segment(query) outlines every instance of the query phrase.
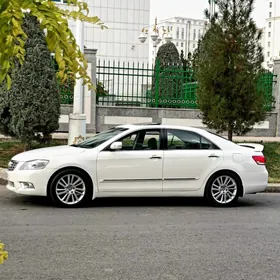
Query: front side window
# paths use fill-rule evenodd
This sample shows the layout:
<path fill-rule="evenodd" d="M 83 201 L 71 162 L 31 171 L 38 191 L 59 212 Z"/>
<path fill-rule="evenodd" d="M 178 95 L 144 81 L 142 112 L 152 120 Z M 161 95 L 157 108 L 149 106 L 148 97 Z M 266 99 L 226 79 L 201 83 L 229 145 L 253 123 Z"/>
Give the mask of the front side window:
<path fill-rule="evenodd" d="M 100 133 L 78 144 L 71 145 L 75 147 L 86 148 L 95 148 L 102 144 L 121 133 L 127 130 L 127 128 L 120 127 L 116 127 Z"/>
<path fill-rule="evenodd" d="M 158 130 L 142 130 L 133 133 L 127 136 L 126 136 L 120 140 L 122 143 L 122 150 L 128 151 L 143 150 L 156 150 L 160 149 L 160 131 Z"/>
<path fill-rule="evenodd" d="M 200 135 L 189 131 L 181 130 L 168 129 L 167 132 L 167 149 L 170 150 L 197 150 L 218 149 L 217 146 Z"/>

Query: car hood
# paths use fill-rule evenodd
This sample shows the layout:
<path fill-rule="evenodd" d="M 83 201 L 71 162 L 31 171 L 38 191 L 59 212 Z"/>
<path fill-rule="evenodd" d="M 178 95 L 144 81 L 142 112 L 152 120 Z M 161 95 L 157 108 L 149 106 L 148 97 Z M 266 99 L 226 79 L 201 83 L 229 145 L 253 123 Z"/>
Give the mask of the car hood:
<path fill-rule="evenodd" d="M 25 152 L 18 154 L 12 158 L 13 160 L 18 161 L 27 161 L 37 159 L 48 159 L 51 157 L 59 157 L 69 155 L 76 155 L 82 153 L 86 149 L 64 145 L 66 146 L 60 146 L 52 147 L 37 149 Z"/>

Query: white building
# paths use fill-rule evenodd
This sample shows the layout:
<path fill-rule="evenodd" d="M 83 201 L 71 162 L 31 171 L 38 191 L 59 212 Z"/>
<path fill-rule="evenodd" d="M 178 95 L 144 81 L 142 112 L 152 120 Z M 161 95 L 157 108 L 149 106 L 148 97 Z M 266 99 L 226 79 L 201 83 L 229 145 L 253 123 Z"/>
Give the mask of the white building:
<path fill-rule="evenodd" d="M 278 58 L 280 57 L 280 36 L 279 38 L 280 32 L 280 1 L 278 0 L 267 0 L 267 12 L 266 25 L 264 29 L 264 38 L 265 36 L 264 45 L 264 49 L 265 63 L 267 66 L 267 64 L 271 59 Z"/>
<path fill-rule="evenodd" d="M 206 29 L 206 20 L 195 19 L 182 17 L 175 17 L 164 20 L 158 22 L 159 30 L 163 30 L 163 29 L 167 30 L 171 30 L 172 41 L 176 46 L 180 54 L 182 50 L 186 57 L 189 52 L 192 53 L 197 47 L 198 42 L 204 33 Z M 156 53 L 159 47 L 160 46 L 165 43 L 164 38 L 155 48 L 153 43 L 151 43 L 150 48 L 150 62 L 154 63 Z"/>
<path fill-rule="evenodd" d="M 136 62 L 147 63 L 149 59 L 149 46 L 141 43 L 138 39 L 139 34 L 144 26 L 148 26 L 150 17 L 150 0 L 83 0 L 89 4 L 90 16 L 98 16 L 108 29 L 101 30 L 101 28 L 87 23 L 85 25 L 85 32 L 84 36 L 86 48 L 98 49 L 97 57 L 101 59 L 125 62 Z M 58 5 L 69 9 L 65 3 L 67 0 L 54 0 Z M 75 35 L 75 21 L 70 21 L 69 25 L 74 35 Z"/>

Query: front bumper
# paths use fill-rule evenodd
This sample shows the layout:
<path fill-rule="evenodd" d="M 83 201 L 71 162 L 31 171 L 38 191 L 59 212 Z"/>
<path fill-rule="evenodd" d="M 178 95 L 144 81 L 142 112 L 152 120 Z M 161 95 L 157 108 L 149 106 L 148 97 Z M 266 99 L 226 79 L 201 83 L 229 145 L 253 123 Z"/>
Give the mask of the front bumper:
<path fill-rule="evenodd" d="M 7 172 L 7 178 L 8 182 L 6 186 L 7 189 L 15 193 L 24 195 L 43 196 L 47 196 L 47 187 L 49 179 L 54 170 L 45 168 L 45 169 L 36 171 L 30 170 L 16 170 Z"/>

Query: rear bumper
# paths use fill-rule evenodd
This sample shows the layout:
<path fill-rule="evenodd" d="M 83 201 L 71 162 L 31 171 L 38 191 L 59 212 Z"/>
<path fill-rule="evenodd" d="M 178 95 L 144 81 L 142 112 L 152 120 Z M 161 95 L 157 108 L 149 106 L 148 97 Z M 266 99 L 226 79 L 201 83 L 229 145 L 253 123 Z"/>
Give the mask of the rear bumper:
<path fill-rule="evenodd" d="M 245 177 L 243 180 L 244 195 L 247 194 L 252 194 L 261 192 L 265 191 L 268 186 L 268 173 L 266 169 L 263 169 L 262 172 L 256 173 L 246 173 Z"/>

